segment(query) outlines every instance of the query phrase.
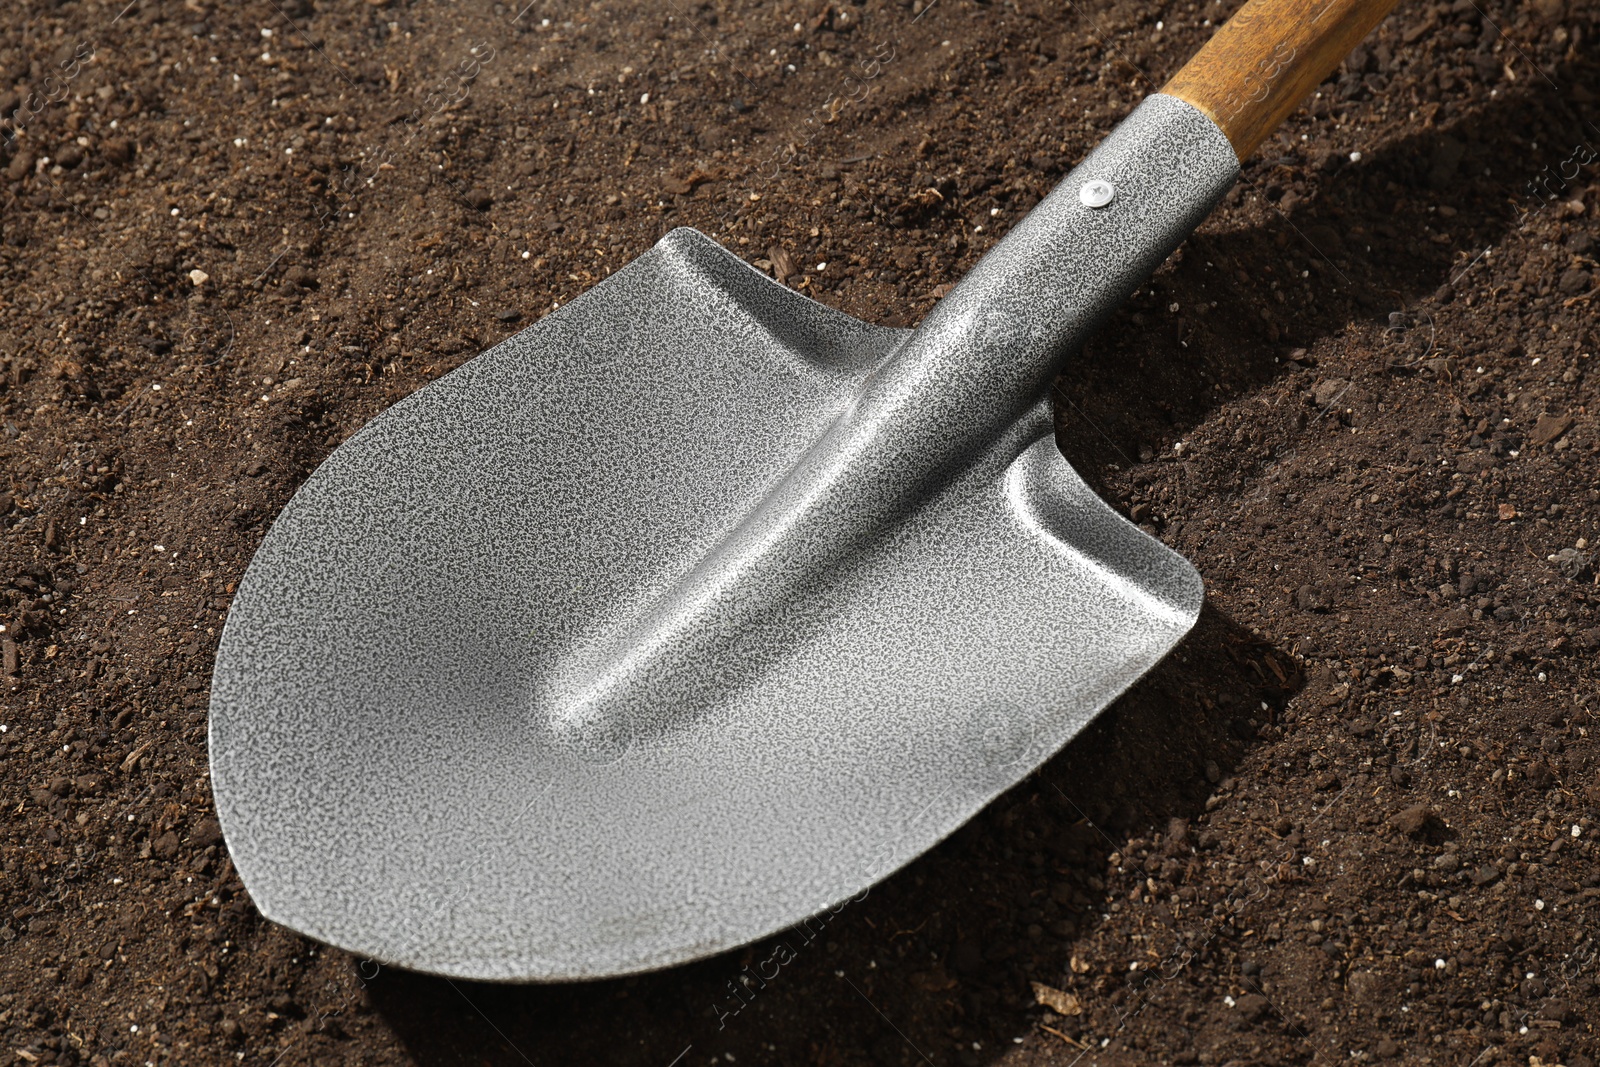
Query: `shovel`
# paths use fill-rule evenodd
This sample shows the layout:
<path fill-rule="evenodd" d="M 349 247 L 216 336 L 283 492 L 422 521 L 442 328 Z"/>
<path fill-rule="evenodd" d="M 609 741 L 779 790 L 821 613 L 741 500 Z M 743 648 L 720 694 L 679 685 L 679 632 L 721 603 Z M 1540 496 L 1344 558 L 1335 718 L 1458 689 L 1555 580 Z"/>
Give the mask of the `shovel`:
<path fill-rule="evenodd" d="M 1050 757 L 1185 636 L 1202 605 L 1195 569 L 1099 501 L 1059 454 L 1045 397 L 1059 365 L 1208 216 L 1252 150 L 1390 9 L 1394 0 L 1251 0 L 1160 93 L 1147 98 L 911 332 L 864 323 L 785 289 L 693 229 L 680 229 L 581 297 L 384 412 L 338 448 L 302 486 L 270 529 L 239 587 L 217 653 L 210 718 L 211 783 L 233 862 L 262 914 L 305 935 L 381 961 L 452 977 L 525 981 L 592 979 L 661 968 L 738 946 L 840 906 L 945 837 Z"/>

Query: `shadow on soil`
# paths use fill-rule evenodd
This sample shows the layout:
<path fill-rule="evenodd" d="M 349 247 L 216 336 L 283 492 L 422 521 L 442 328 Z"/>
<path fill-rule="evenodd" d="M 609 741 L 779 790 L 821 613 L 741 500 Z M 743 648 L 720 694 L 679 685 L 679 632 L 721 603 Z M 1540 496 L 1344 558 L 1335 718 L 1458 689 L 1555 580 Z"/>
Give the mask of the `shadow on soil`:
<path fill-rule="evenodd" d="M 1288 355 L 1363 319 L 1389 323 L 1388 344 L 1358 372 L 1364 375 L 1412 374 L 1427 355 L 1470 355 L 1471 339 L 1436 336 L 1432 310 L 1454 296 L 1445 285 L 1464 276 L 1485 249 L 1515 240 L 1528 212 L 1553 210 L 1574 191 L 1556 176 L 1577 145 L 1596 143 L 1596 134 L 1558 92 L 1532 90 L 1498 98 L 1448 126 L 1420 130 L 1352 164 L 1343 156 L 1308 157 L 1305 149 L 1269 139 L 1227 200 L 1232 206 L 1253 199 L 1267 212 L 1263 224 L 1240 228 L 1227 209 L 1212 219 L 1107 323 L 1082 357 L 1068 360 L 1056 388 L 1059 434 L 1064 453 L 1097 489 L 1105 472 L 1147 461 L 1235 396 L 1252 392 L 1297 367 Z M 1562 84 L 1596 87 L 1600 77 L 1588 53 L 1559 75 Z M 1523 137 L 1532 129 L 1559 129 L 1562 140 L 1533 147 Z M 1541 178 L 1548 194 L 1542 202 L 1528 187 Z"/>

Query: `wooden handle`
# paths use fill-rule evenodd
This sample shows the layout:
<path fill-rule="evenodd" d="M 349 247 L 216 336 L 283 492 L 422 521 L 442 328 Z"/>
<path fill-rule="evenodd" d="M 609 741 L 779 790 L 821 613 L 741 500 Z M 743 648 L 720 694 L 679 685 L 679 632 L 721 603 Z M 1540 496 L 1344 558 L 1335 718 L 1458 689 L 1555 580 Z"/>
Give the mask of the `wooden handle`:
<path fill-rule="evenodd" d="M 1187 101 L 1213 120 L 1227 136 L 1242 162 L 1394 7 L 1398 0 L 1249 0 L 1160 91 Z"/>

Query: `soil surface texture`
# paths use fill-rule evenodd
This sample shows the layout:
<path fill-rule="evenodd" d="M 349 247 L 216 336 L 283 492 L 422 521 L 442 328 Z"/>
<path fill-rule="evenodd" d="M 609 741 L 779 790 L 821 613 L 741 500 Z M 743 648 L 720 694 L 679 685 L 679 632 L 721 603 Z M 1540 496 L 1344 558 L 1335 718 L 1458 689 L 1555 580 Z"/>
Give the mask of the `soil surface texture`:
<path fill-rule="evenodd" d="M 591 287 L 677 225 L 695 226 L 812 298 L 870 320 L 911 326 L 1138 101 L 1178 68 L 1236 3 L 997 0 L 668 0 L 663 4 L 409 0 L 18 0 L 0 20 L 0 966 L 0 1064 L 1140 1064 L 1592 1064 L 1600 1052 L 1600 696 L 1600 380 L 1594 302 L 1600 295 L 1600 7 L 1562 0 L 1405 2 L 1264 146 L 1221 208 L 1065 370 L 1056 387 L 1062 449 L 1107 500 L 1197 563 L 1209 604 L 1192 637 L 1061 754 L 946 841 L 824 924 L 660 974 L 574 986 L 504 987 L 419 977 L 317 945 L 262 920 L 233 871 L 211 804 L 205 743 L 209 672 L 231 593 L 275 514 L 330 450 L 386 407 Z"/>

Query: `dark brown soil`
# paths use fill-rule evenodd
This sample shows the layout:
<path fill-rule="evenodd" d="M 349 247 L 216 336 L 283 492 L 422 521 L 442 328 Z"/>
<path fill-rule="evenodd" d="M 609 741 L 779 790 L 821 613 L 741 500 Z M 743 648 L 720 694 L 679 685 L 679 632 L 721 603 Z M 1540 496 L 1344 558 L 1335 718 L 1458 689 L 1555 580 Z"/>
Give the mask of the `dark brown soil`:
<path fill-rule="evenodd" d="M 844 2 L 533 5 L 278 0 L 266 5 L 68 0 L 11 4 L 0 16 L 0 109 L 11 116 L 0 164 L 0 682 L 0 1063 L 949 1063 L 1262 1064 L 1363 1061 L 1591 1065 L 1600 1048 L 1597 706 L 1600 391 L 1595 332 L 1600 8 L 1551 0 L 1405 4 L 1257 157 L 1237 192 L 1060 380 L 1063 448 L 1105 495 L 1197 562 L 1211 603 L 1193 638 L 1066 751 L 943 845 L 841 912 L 778 969 L 774 941 L 659 975 L 573 987 L 486 987 L 401 974 L 324 949 L 261 921 L 233 873 L 210 808 L 204 735 L 210 661 L 232 588 L 273 516 L 316 463 L 373 414 L 606 276 L 675 225 L 695 225 L 818 299 L 864 317 L 911 323 L 1140 98 L 1177 67 L 1233 3 Z"/>

